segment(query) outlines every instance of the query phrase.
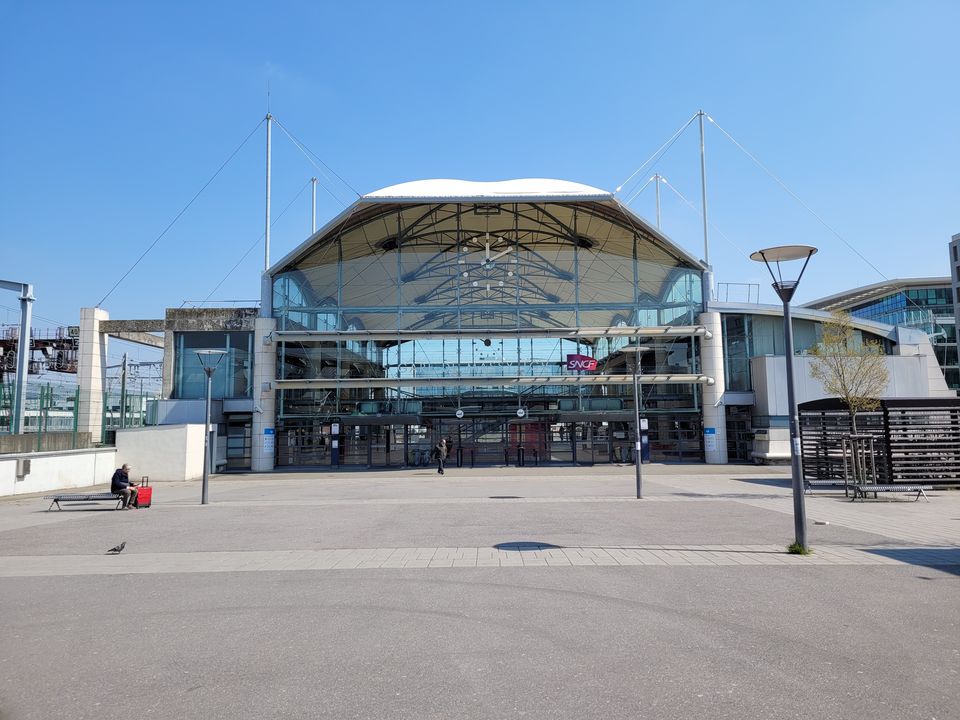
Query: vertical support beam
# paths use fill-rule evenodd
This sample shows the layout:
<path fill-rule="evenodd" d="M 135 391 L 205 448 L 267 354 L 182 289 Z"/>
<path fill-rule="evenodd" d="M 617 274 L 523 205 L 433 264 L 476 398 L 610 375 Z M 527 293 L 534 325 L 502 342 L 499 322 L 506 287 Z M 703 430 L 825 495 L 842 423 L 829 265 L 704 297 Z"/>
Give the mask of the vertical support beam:
<path fill-rule="evenodd" d="M 173 330 L 174 325 L 168 308 L 166 312 L 164 327 L 164 340 L 162 374 L 162 383 L 161 398 L 168 399 L 174 397 L 174 389 L 177 383 L 175 381 L 179 374 L 178 367 L 178 358 L 182 359 L 183 347 L 175 348 L 175 334 Z"/>
<path fill-rule="evenodd" d="M 77 380 L 80 394 L 79 433 L 90 433 L 93 442 L 99 441 L 102 437 L 106 360 L 108 345 L 108 336 L 99 331 L 99 323 L 109 319 L 109 313 L 99 308 L 82 308 L 80 312 L 80 330 Z"/>
<path fill-rule="evenodd" d="M 707 201 L 706 180 L 705 157 L 704 113 L 701 109 L 698 113 L 699 117 L 700 147 L 701 173 L 702 207 L 703 230 L 704 240 L 704 261 L 706 265 L 710 266 L 708 238 L 708 220 Z"/>
<path fill-rule="evenodd" d="M 635 469 L 636 499 L 643 499 L 642 488 L 642 472 L 641 468 L 642 462 L 641 426 L 640 421 L 640 398 L 638 386 L 638 377 L 641 360 L 641 352 L 634 353 L 633 382 L 634 410 L 634 415 L 635 423 L 634 427 L 635 435 L 635 455 L 634 459 Z"/>
<path fill-rule="evenodd" d="M 706 328 L 713 337 L 699 337 L 700 347 L 701 373 L 715 379 L 714 385 L 702 385 L 703 417 L 705 460 L 707 464 L 724 464 L 728 463 L 726 423 L 726 415 L 724 403 L 725 383 L 725 372 L 723 350 L 723 337 L 721 316 L 719 312 L 704 312 L 699 315 L 698 323 Z"/>
<path fill-rule="evenodd" d="M 268 112 L 266 116 L 266 180 L 265 203 L 265 252 L 264 271 L 266 272 L 270 266 L 270 237 L 271 215 L 271 167 L 272 115 Z"/>
<path fill-rule="evenodd" d="M 656 219 L 657 229 L 661 230 L 661 213 L 660 180 L 661 178 L 659 174 L 654 174 L 656 197 Z"/>
<path fill-rule="evenodd" d="M 128 358 L 128 354 L 124 353 L 122 358 L 121 377 L 120 410 L 120 428 L 125 430 L 126 426 L 127 378 Z"/>
<path fill-rule="evenodd" d="M 16 378 L 17 382 L 15 390 L 11 432 L 15 434 L 21 434 L 24 429 L 25 406 L 30 354 L 30 339 L 32 319 L 32 304 L 34 300 L 32 285 L 24 284 L 21 288 L 20 304 L 21 308 L 21 317 L 18 342 Z"/>
<path fill-rule="evenodd" d="M 311 225 L 311 235 L 316 232 L 316 206 L 317 188 L 318 178 L 312 176 L 311 180 L 312 192 L 312 202 Z"/>
<path fill-rule="evenodd" d="M 78 416 L 80 405 L 80 394 L 79 387 L 76 388 L 74 398 L 73 418 L 72 435 L 72 449 L 77 449 Z"/>
<path fill-rule="evenodd" d="M 277 392 L 273 389 L 272 382 L 276 377 L 277 367 L 277 344 L 272 339 L 265 341 L 272 331 L 276 329 L 276 320 L 272 318 L 256 318 L 255 323 L 253 357 L 254 361 L 253 388 L 254 413 L 252 419 L 252 430 L 251 467 L 254 472 L 268 472 L 274 469 L 274 452 L 269 450 L 270 440 L 265 451 L 264 438 L 271 434 L 276 438 L 277 403 L 276 398 Z"/>

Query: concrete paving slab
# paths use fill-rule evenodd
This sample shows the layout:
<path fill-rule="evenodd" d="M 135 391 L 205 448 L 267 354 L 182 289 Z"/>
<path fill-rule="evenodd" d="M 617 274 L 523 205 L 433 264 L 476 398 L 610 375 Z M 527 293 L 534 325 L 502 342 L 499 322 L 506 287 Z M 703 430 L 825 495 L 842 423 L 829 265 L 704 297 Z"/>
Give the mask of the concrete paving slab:
<path fill-rule="evenodd" d="M 425 472 L 276 474 L 213 479 L 210 506 L 200 507 L 197 483 L 161 484 L 149 512 L 45 511 L 37 497 L 0 502 L 0 601 L 5 609 L 1 646 L 0 715 L 13 718 L 246 717 L 417 718 L 651 718 L 732 717 L 740 719 L 949 717 L 960 704 L 957 676 L 960 632 L 955 610 L 960 570 L 960 493 L 938 492 L 931 503 L 848 503 L 830 495 L 807 499 L 808 515 L 830 525 L 810 525 L 813 556 L 787 556 L 783 550 L 792 538 L 792 502 L 786 468 L 653 466 L 645 476 L 646 500 L 632 498 L 632 467 L 450 472 L 443 480 Z M 123 686 L 109 668 L 137 667 L 132 688 Z M 58 668 L 58 693 L 48 693 L 50 667 Z M 102 553 L 124 539 L 125 553 L 113 558 Z M 902 609 L 923 607 L 923 621 Z"/>

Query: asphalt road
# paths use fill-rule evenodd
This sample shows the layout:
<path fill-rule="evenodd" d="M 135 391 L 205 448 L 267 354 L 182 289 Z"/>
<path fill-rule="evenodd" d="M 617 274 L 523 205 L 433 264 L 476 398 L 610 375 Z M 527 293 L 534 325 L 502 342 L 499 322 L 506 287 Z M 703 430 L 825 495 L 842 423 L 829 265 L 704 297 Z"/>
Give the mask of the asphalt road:
<path fill-rule="evenodd" d="M 175 718 L 544 718 L 776 720 L 782 718 L 890 720 L 960 718 L 960 495 L 943 494 L 932 503 L 848 503 L 841 497 L 810 498 L 810 517 L 831 517 L 830 525 L 810 525 L 811 541 L 850 553 L 824 564 L 509 567 L 281 570 L 270 552 L 248 572 L 173 572 L 145 565 L 143 574 L 96 574 L 106 549 L 126 539 L 125 561 L 161 562 L 165 553 L 188 565 L 193 554 L 345 548 L 480 547 L 523 541 L 575 546 L 739 544 L 777 549 L 792 539 L 791 499 L 781 471 L 745 482 L 720 469 L 693 482 L 674 469 L 649 483 L 649 502 L 629 501 L 630 468 L 619 476 L 581 478 L 470 476 L 445 480 L 367 476 L 340 478 L 253 478 L 214 483 L 210 507 L 196 506 L 196 485 L 158 487 L 156 507 L 138 512 L 76 510 L 45 514 L 40 499 L 0 500 L 0 720 Z M 88 570 L 33 578 L 14 568 L 65 560 Z M 902 541 L 914 535 L 948 539 L 939 550 Z M 933 568 L 921 563 L 922 551 L 943 561 Z M 886 564 L 857 562 L 886 552 Z"/>
<path fill-rule="evenodd" d="M 8 579 L 0 588 L 4 620 L 1 700 L 7 720 L 15 718 L 524 718 L 757 718 L 939 718 L 958 717 L 960 629 L 956 610 L 960 576 L 936 569 L 904 567 L 573 568 L 427 569 L 420 570 Z"/>

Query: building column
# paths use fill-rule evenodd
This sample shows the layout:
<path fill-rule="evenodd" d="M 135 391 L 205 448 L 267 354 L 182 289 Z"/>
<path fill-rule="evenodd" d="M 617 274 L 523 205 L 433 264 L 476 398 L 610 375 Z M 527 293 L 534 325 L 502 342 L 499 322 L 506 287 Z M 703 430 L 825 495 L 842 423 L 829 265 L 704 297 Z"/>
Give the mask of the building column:
<path fill-rule="evenodd" d="M 276 321 L 272 318 L 259 317 L 255 321 L 254 344 L 253 392 L 254 408 L 252 423 L 253 443 L 251 460 L 253 472 L 268 472 L 274 470 L 277 404 L 273 382 L 276 377 L 277 360 L 276 356 L 277 344 L 271 334 L 276 328 Z"/>
<path fill-rule="evenodd" d="M 701 365 L 703 374 L 715 379 L 714 385 L 703 385 L 703 415 L 705 460 L 707 464 L 724 464 L 728 463 L 726 428 L 726 416 L 724 404 L 725 378 L 722 325 L 720 312 L 704 312 L 699 315 L 698 322 L 708 330 L 712 337 L 701 337 Z"/>
<path fill-rule="evenodd" d="M 109 312 L 99 308 L 82 308 L 80 312 L 80 327 L 77 380 L 79 391 L 78 433 L 91 433 L 91 439 L 94 444 L 101 442 L 103 419 L 103 391 L 105 386 L 108 342 L 107 335 L 100 332 L 99 323 L 109 319 Z"/>

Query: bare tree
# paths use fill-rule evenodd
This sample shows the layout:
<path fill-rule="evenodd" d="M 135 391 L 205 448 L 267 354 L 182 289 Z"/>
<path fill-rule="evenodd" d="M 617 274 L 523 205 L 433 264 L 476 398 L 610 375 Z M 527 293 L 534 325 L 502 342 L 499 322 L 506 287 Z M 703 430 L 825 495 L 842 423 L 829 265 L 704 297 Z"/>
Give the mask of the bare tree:
<path fill-rule="evenodd" d="M 853 434 L 857 433 L 856 418 L 858 413 L 877 409 L 880 405 L 879 398 L 885 391 L 889 377 L 883 348 L 880 342 L 864 340 L 856 333 L 850 314 L 842 311 L 832 312 L 832 320 L 823 323 L 821 342 L 811 350 L 814 360 L 811 369 L 811 375 L 822 384 L 827 392 L 840 398 L 847 406 L 850 412 Z"/>

